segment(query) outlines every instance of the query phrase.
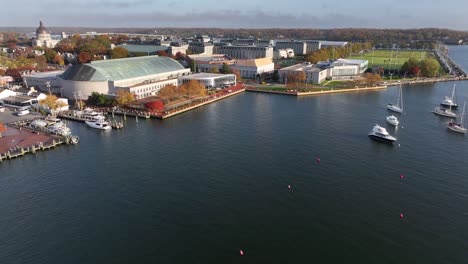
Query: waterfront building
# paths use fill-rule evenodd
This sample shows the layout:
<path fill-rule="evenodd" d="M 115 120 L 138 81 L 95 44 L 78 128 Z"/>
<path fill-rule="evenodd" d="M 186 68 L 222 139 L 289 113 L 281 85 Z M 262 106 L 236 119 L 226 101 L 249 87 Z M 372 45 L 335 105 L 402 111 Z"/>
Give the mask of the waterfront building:
<path fill-rule="evenodd" d="M 276 43 L 275 44 L 274 48 L 277 50 L 282 49 L 287 49 L 289 48 L 294 50 L 295 55 L 306 55 L 307 53 L 307 44 L 305 41 L 283 40 L 278 40 L 274 42 Z"/>
<path fill-rule="evenodd" d="M 154 95 L 162 88 L 169 84 L 178 85 L 178 77 L 190 74 L 190 69 L 185 68 L 175 60 L 168 57 L 158 56 L 146 56 L 138 57 L 90 62 L 92 63 L 74 65 L 68 68 L 59 78 L 64 97 L 71 98 L 75 96 L 82 96 L 85 100 L 92 92 L 96 92 L 108 95 L 115 95 L 118 90 L 122 89 L 135 94 L 136 99 L 139 99 Z"/>
<path fill-rule="evenodd" d="M 189 47 L 189 45 L 188 44 L 184 44 L 176 43 L 178 44 L 172 43 L 171 42 L 171 46 L 169 46 L 167 51 L 169 55 L 174 56 L 178 53 L 180 52 L 182 54 L 186 54 Z"/>
<path fill-rule="evenodd" d="M 55 47 L 59 40 L 53 39 L 52 40 L 51 35 L 44 25 L 42 21 L 40 21 L 40 24 L 36 31 L 36 38 L 32 40 L 32 45 L 47 48 L 51 48 Z"/>
<path fill-rule="evenodd" d="M 291 73 L 295 74 L 300 72 L 304 72 L 306 77 L 305 81 L 306 83 L 319 84 L 326 80 L 328 72 L 328 69 L 324 67 L 319 67 L 316 65 L 309 63 L 301 63 L 303 64 L 298 64 L 283 68 L 277 71 L 280 77 L 279 82 L 283 82 L 287 81 L 287 77 Z"/>
<path fill-rule="evenodd" d="M 249 59 L 268 58 L 272 59 L 273 57 L 273 48 L 268 46 L 267 47 L 251 46 L 231 46 L 225 45 L 227 46 L 220 46 L 217 48 L 217 52 L 221 54 L 225 54 L 233 58 L 238 59 Z"/>
<path fill-rule="evenodd" d="M 226 74 L 206 73 L 195 73 L 197 74 L 193 74 L 182 76 L 178 79 L 180 84 L 186 83 L 192 80 L 196 80 L 202 84 L 207 88 L 223 88 L 236 85 L 236 75 L 234 74 Z"/>

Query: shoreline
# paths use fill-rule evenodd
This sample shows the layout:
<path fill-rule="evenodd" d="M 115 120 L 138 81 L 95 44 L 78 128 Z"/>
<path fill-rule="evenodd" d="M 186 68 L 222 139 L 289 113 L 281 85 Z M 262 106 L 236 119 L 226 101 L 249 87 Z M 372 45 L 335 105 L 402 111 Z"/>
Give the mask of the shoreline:
<path fill-rule="evenodd" d="M 387 88 L 387 86 L 375 86 L 371 87 L 358 87 L 354 88 L 336 89 L 322 90 L 316 91 L 302 92 L 296 91 L 290 92 L 284 91 L 286 92 L 269 90 L 264 90 L 252 87 L 253 88 L 246 88 L 246 91 L 250 92 L 267 93 L 283 95 L 295 96 L 299 97 L 300 96 L 317 95 L 330 94 L 342 93 L 353 92 L 357 92 L 374 91 L 383 90 Z"/>

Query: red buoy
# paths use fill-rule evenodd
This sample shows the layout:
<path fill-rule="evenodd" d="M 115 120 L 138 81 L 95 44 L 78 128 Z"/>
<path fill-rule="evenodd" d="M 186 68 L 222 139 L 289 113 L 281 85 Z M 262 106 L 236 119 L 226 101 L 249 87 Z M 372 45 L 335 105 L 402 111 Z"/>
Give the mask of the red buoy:
<path fill-rule="evenodd" d="M 320 158 L 316 158 L 317 165 L 318 164 L 320 164 Z"/>
<path fill-rule="evenodd" d="M 288 185 L 288 189 L 291 189 L 291 185 Z"/>
<path fill-rule="evenodd" d="M 400 219 L 404 218 L 404 216 L 401 212 L 400 215 Z"/>
<path fill-rule="evenodd" d="M 404 179 L 405 177 L 402 173 L 400 176 L 400 179 Z"/>
<path fill-rule="evenodd" d="M 243 250 L 240 250 L 240 256 L 243 256 L 244 254 Z"/>

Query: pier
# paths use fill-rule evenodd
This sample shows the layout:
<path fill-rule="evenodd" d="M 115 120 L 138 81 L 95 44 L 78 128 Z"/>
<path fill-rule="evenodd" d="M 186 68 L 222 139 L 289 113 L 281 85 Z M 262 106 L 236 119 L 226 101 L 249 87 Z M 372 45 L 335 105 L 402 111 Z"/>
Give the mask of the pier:
<path fill-rule="evenodd" d="M 35 154 L 40 151 L 50 150 L 64 144 L 75 144 L 78 142 L 73 140 L 70 136 L 68 137 L 51 134 L 29 128 L 24 125 L 28 124 L 24 121 L 19 121 L 21 122 L 12 123 L 7 126 L 7 130 L 0 139 L 0 162 L 17 158 L 24 156 L 27 154 Z"/>
<path fill-rule="evenodd" d="M 57 116 L 64 119 L 73 121 L 85 123 L 85 118 L 83 118 L 74 114 L 75 113 L 71 110 L 72 111 L 66 111 L 60 112 Z M 113 120 L 110 120 L 108 121 L 112 128 L 117 129 L 123 128 L 123 122 L 119 122 L 114 117 Z"/>

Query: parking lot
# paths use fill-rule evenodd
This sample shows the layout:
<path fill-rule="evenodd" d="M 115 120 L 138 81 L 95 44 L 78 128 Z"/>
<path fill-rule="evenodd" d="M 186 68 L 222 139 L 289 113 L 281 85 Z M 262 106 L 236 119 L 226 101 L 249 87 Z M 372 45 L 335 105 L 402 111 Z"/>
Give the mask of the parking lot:
<path fill-rule="evenodd" d="M 35 112 L 32 112 L 26 115 L 22 116 L 17 116 L 14 111 L 7 109 L 6 108 L 4 112 L 0 112 L 0 122 L 6 124 L 14 122 L 21 120 L 31 119 L 40 116 L 40 114 Z"/>

